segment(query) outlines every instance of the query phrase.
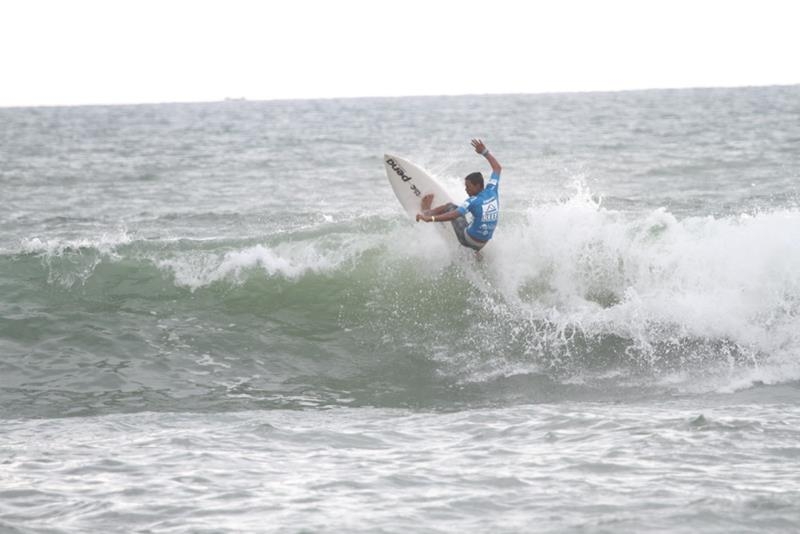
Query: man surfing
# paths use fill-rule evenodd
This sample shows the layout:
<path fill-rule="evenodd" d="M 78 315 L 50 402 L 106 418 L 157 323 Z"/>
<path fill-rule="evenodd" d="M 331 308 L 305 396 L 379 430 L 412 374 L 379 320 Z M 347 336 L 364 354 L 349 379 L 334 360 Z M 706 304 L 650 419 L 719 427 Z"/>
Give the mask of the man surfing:
<path fill-rule="evenodd" d="M 502 167 L 480 139 L 474 139 L 470 142 L 476 152 L 484 156 L 488 161 L 492 169 L 492 173 L 485 187 L 483 175 L 479 172 L 473 172 L 465 177 L 465 189 L 469 197 L 459 206 L 449 203 L 431 209 L 433 198 L 432 194 L 425 195 L 422 199 L 421 204 L 422 211 L 416 215 L 416 221 L 433 222 L 450 222 L 461 245 L 479 252 L 491 238 L 498 222 L 499 210 L 498 186 Z M 473 220 L 471 226 L 467 221 L 465 216 L 468 211 L 472 214 Z"/>

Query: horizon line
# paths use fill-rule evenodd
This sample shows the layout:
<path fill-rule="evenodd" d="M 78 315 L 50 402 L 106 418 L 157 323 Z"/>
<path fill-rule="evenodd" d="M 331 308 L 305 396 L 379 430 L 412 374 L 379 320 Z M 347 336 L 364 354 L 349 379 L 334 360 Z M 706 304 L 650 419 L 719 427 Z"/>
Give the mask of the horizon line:
<path fill-rule="evenodd" d="M 526 92 L 493 92 L 471 93 L 425 93 L 402 95 L 364 95 L 301 97 L 296 98 L 288 97 L 261 97 L 249 98 L 245 96 L 233 97 L 228 96 L 217 99 L 159 100 L 152 100 L 132 102 L 97 102 L 70 104 L 40 104 L 8 105 L 0 104 L 0 109 L 60 108 L 87 107 L 125 107 L 154 105 L 207 104 L 234 102 L 260 103 L 269 102 L 286 102 L 352 100 L 384 99 L 462 97 L 497 96 L 519 96 L 585 94 L 602 94 L 659 91 L 703 90 L 726 89 L 742 89 L 792 87 L 800 86 L 800 82 L 795 83 L 773 83 L 738 85 L 710 85 L 653 87 L 610 89 L 565 90 L 563 91 L 549 90 Z"/>

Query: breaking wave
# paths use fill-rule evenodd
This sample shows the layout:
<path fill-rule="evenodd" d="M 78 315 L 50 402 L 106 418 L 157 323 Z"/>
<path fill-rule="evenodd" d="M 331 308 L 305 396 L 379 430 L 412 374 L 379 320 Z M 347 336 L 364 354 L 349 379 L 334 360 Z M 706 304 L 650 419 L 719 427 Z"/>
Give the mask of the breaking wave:
<path fill-rule="evenodd" d="M 103 307 L 114 313 L 128 312 L 161 317 L 198 317 L 220 336 L 199 348 L 188 342 L 173 348 L 190 347 L 202 362 L 222 354 L 235 358 L 275 358 L 285 368 L 293 358 L 316 362 L 287 372 L 277 383 L 313 382 L 315 390 L 334 390 L 367 403 L 403 402 L 390 394 L 395 388 L 408 392 L 427 381 L 456 395 L 517 379 L 522 376 L 538 377 L 532 387 L 544 391 L 551 380 L 563 387 L 655 387 L 693 393 L 734 391 L 758 384 L 778 384 L 800 380 L 800 276 L 800 210 L 786 209 L 727 217 L 676 217 L 664 208 L 638 215 L 609 210 L 583 189 L 571 199 L 509 213 L 481 261 L 456 246 L 446 231 L 377 215 L 349 222 L 323 221 L 313 228 L 242 240 L 142 239 L 126 231 L 81 240 L 47 240 L 33 236 L 0 256 L 0 279 L 10 303 L 55 302 L 69 310 Z M 145 344 L 157 345 L 159 340 L 142 333 Z M 12 340 L 17 330 L 8 326 L 3 333 Z M 238 345 L 247 345 L 249 353 L 237 356 Z M 247 335 L 233 326 L 248 324 Z"/>

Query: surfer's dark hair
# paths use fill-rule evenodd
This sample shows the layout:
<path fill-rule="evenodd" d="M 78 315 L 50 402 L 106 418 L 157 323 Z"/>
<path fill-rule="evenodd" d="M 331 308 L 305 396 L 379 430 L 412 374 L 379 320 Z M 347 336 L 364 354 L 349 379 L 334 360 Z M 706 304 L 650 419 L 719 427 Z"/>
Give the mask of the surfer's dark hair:
<path fill-rule="evenodd" d="M 481 172 L 473 172 L 466 176 L 464 180 L 471 182 L 472 184 L 480 186 L 482 189 L 484 186 L 484 178 Z"/>

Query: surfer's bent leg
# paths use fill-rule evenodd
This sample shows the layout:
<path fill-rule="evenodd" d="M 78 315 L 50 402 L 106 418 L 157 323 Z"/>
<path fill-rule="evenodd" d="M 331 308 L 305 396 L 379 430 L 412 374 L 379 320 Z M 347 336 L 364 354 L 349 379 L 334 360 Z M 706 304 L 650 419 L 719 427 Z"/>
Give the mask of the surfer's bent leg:
<path fill-rule="evenodd" d="M 470 238 L 466 231 L 468 224 L 465 216 L 462 215 L 451 221 L 454 232 L 460 244 L 465 247 L 478 251 L 484 246 Z M 450 203 L 448 206 L 448 212 L 458 208 L 455 204 Z"/>
<path fill-rule="evenodd" d="M 428 210 L 431 208 L 432 202 L 434 195 L 432 194 L 426 194 L 422 199 L 421 204 L 421 208 L 423 212 Z"/>

